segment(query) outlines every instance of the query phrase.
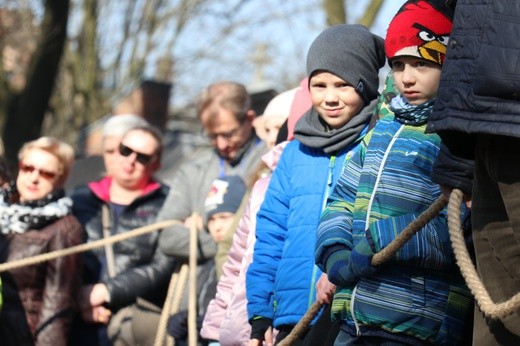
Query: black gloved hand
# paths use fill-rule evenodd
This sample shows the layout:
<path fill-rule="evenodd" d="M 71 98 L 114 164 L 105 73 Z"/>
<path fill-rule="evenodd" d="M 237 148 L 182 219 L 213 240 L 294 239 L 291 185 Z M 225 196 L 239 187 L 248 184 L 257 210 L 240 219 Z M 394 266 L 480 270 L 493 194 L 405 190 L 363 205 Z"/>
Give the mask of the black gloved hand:
<path fill-rule="evenodd" d="M 187 323 L 188 311 L 184 310 L 177 313 L 169 317 L 168 321 L 167 330 L 169 334 L 176 339 L 186 339 L 188 335 L 188 328 Z"/>

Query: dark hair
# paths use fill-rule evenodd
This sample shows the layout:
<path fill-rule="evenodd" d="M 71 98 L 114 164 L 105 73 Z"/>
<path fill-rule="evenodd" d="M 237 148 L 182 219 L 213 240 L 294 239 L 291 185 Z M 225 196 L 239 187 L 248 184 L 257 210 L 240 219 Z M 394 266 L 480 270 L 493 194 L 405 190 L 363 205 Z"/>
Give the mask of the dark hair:
<path fill-rule="evenodd" d="M 0 186 L 4 184 L 9 182 L 12 178 L 11 173 L 9 169 L 8 165 L 4 157 L 2 156 L 0 156 Z"/>
<path fill-rule="evenodd" d="M 285 120 L 283 124 L 281 126 L 277 135 L 276 141 L 275 144 L 278 144 L 283 142 L 287 140 L 288 136 L 288 120 Z"/>

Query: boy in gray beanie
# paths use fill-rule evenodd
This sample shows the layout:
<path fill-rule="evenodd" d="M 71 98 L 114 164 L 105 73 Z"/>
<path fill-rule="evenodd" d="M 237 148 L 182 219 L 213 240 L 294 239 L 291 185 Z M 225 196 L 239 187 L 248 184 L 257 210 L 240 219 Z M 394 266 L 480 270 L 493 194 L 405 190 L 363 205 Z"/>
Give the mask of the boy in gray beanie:
<path fill-rule="evenodd" d="M 371 33 L 367 28 L 357 25 L 337 25 L 327 29 L 318 36 L 310 47 L 307 58 L 308 86 L 313 105 L 295 125 L 294 138 L 285 148 L 272 177 L 256 219 L 256 239 L 252 262 L 246 276 L 246 286 L 248 317 L 252 329 L 250 345 L 261 345 L 263 340 L 272 344 L 272 327 L 278 329 L 277 342 L 286 337 L 318 296 L 319 303 L 330 303 L 334 287 L 315 266 L 314 259 L 316 232 L 322 209 L 343 169 L 369 130 L 369 125 L 378 95 L 378 70 L 385 64 L 384 41 Z M 306 333 L 302 333 L 295 345 L 301 345 Z M 326 287 L 325 292 L 315 291 L 315 287 Z M 325 334 L 319 345 L 327 345 Z M 330 320 L 329 315 L 324 311 L 324 317 Z"/>
<path fill-rule="evenodd" d="M 380 37 L 371 33 L 367 28 L 361 25 L 336 25 L 325 30 L 317 37 L 310 47 L 307 57 L 307 75 L 311 76 L 317 71 L 327 71 L 339 77 L 353 86 L 367 104 L 378 96 L 379 77 L 378 72 L 385 62 L 384 40 Z"/>

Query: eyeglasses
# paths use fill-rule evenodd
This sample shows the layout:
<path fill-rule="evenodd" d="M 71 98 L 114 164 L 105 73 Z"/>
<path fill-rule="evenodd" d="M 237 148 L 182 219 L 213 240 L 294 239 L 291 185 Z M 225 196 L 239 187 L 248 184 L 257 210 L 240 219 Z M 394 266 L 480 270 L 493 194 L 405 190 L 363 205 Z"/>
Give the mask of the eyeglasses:
<path fill-rule="evenodd" d="M 241 126 L 229 131 L 221 133 L 205 133 L 206 137 L 212 141 L 214 141 L 219 137 L 220 137 L 226 140 L 230 140 L 232 138 L 238 133 L 241 128 Z"/>
<path fill-rule="evenodd" d="M 58 174 L 57 172 L 54 172 L 42 169 L 36 168 L 35 166 L 22 163 L 20 163 L 19 166 L 19 171 L 23 172 L 24 173 L 31 173 L 35 171 L 37 171 L 39 175 L 43 178 L 47 180 L 51 180 L 55 179 Z"/>
<path fill-rule="evenodd" d="M 155 154 L 146 154 L 138 152 L 132 149 L 121 143 L 119 146 L 119 152 L 122 156 L 127 157 L 134 153 L 136 153 L 136 160 L 140 163 L 145 166 L 149 164 L 155 157 Z"/>

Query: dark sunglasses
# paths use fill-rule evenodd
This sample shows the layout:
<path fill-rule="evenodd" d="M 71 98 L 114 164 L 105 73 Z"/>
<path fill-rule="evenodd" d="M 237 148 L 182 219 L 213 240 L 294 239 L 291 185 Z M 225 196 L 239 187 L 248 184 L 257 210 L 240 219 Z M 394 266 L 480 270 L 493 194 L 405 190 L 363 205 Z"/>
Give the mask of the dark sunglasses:
<path fill-rule="evenodd" d="M 128 147 L 121 143 L 119 146 L 119 152 L 122 156 L 127 157 L 134 153 L 136 153 L 136 160 L 140 163 L 145 166 L 149 164 L 155 156 L 155 154 L 149 155 L 151 154 L 146 154 L 138 152 Z"/>
<path fill-rule="evenodd" d="M 22 163 L 20 163 L 19 166 L 19 171 L 23 172 L 24 173 L 31 173 L 35 171 L 37 171 L 39 175 L 40 176 L 45 179 L 49 180 L 53 180 L 58 174 L 59 173 L 49 171 L 42 169 L 36 168 L 35 166 Z"/>

